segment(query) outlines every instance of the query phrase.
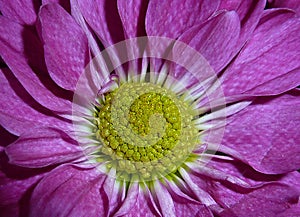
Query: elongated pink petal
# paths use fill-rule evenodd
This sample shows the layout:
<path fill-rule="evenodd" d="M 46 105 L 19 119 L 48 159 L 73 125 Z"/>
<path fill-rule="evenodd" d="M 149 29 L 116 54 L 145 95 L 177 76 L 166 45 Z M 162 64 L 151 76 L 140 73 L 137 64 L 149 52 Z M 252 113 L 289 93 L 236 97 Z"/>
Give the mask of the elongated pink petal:
<path fill-rule="evenodd" d="M 300 75 L 299 71 L 300 61 L 300 48 L 298 45 L 298 39 L 300 36 L 300 21 L 298 18 L 294 18 L 294 13 L 290 11 L 280 10 L 275 10 L 267 13 L 262 19 L 258 28 L 255 30 L 254 35 L 249 42 L 243 49 L 231 67 L 224 73 L 224 77 L 222 78 L 223 88 L 225 95 L 237 95 L 243 93 L 255 95 L 278 94 L 296 87 L 300 82 Z M 268 85 L 268 82 L 281 82 L 284 78 L 287 82 L 276 84 L 281 88 L 273 88 L 273 86 Z"/>
<path fill-rule="evenodd" d="M 298 0 L 273 0 L 271 4 L 270 3 L 271 7 L 284 8 L 286 8 L 291 9 L 297 12 L 297 14 L 300 14 L 300 5 Z"/>
<path fill-rule="evenodd" d="M 0 153 L 0 163 L 1 167 L 0 174 L 0 216 L 10 217 L 21 216 L 21 214 L 28 213 L 29 208 L 27 203 L 29 199 L 32 189 L 36 184 L 39 180 L 47 174 L 47 170 L 35 170 L 27 168 L 24 168 L 9 164 L 7 158 L 4 153 Z"/>
<path fill-rule="evenodd" d="M 32 25 L 35 23 L 37 16 L 37 10 L 39 6 L 39 2 L 38 1 L 26 0 L 16 0 L 12 1 L 8 0 L 1 0 L 0 3 L 0 10 L 3 15 L 8 18 L 9 18 L 14 21 L 18 22 L 22 24 Z"/>
<path fill-rule="evenodd" d="M 29 92 L 32 97 L 42 105 L 52 110 L 62 112 L 67 112 L 71 113 L 71 102 L 67 99 L 71 98 L 68 93 L 62 90 L 54 83 L 46 72 L 43 56 L 43 49 L 41 43 L 36 36 L 30 30 L 19 24 L 11 21 L 4 17 L 0 17 L 0 54 L 24 88 Z"/>
<path fill-rule="evenodd" d="M 30 177 L 26 177 L 25 179 L 17 180 L 19 179 L 8 178 L 6 174 L 2 173 L 2 171 L 1 170 L 0 179 L 1 177 L 0 194 L 0 207 L 7 206 L 11 204 L 15 204 L 15 206 L 19 206 L 17 204 L 28 190 L 38 182 L 45 174 L 46 173 L 38 174 L 34 175 Z"/>
<path fill-rule="evenodd" d="M 43 5 L 51 3 L 57 3 L 61 5 L 66 11 L 70 12 L 71 8 L 70 5 L 70 1 L 68 0 L 42 0 L 42 3 Z"/>
<path fill-rule="evenodd" d="M 175 208 L 172 197 L 168 191 L 165 186 L 164 186 L 159 182 L 155 182 L 154 187 L 155 195 L 159 205 L 162 216 L 168 216 L 172 217 L 176 216 L 175 212 Z"/>
<path fill-rule="evenodd" d="M 283 212 L 279 213 L 277 213 L 279 214 L 275 216 L 277 217 L 294 217 L 298 215 L 299 215 L 300 211 L 299 212 L 300 208 L 300 200 L 297 204 L 293 205 L 289 208 Z"/>
<path fill-rule="evenodd" d="M 169 0 L 164 1 L 156 0 L 151 0 L 149 4 L 146 16 L 146 29 L 147 35 L 152 36 L 163 36 L 172 38 L 177 39 L 182 33 L 195 24 L 199 24 L 207 19 L 214 13 L 217 8 L 219 4 L 219 0 L 212 1 L 206 0 L 189 0 L 185 1 L 177 0 L 173 1 Z"/>
<path fill-rule="evenodd" d="M 39 20 L 41 25 L 42 37 L 44 42 L 45 60 L 50 74 L 54 81 L 60 86 L 68 90 L 75 90 L 78 79 L 89 61 L 89 52 L 87 39 L 83 31 L 71 16 L 58 4 L 49 4 L 42 7 L 39 14 Z"/>
<path fill-rule="evenodd" d="M 5 150 L 11 164 L 13 164 L 25 167 L 36 168 L 43 167 L 55 164 L 71 161 L 83 156 L 83 151 L 80 146 L 65 133 L 61 131 L 47 128 L 40 128 L 38 129 L 33 129 L 26 134 L 22 134 L 18 140 L 12 144 L 8 146 Z"/>
<path fill-rule="evenodd" d="M 191 177 L 190 174 L 186 173 L 188 172 L 182 168 L 181 167 L 180 172 L 181 176 L 183 177 L 184 181 L 187 185 L 193 195 L 195 195 L 196 199 L 206 206 L 216 206 L 217 204 L 215 200 L 213 199 L 208 190 L 204 190 L 203 185 L 198 185 L 196 181 L 195 183 L 192 179 L 192 175 Z"/>
<path fill-rule="evenodd" d="M 199 204 L 197 203 L 184 200 L 180 199 L 179 200 L 175 199 L 174 198 L 173 204 L 174 202 L 176 216 L 186 216 L 205 217 L 212 217 L 214 216 L 210 209 L 204 205 L 200 203 Z"/>
<path fill-rule="evenodd" d="M 119 0 L 118 2 L 117 0 L 118 10 L 119 14 L 121 18 L 123 24 L 123 28 L 127 38 L 132 38 L 140 36 L 144 36 L 146 35 L 145 28 L 145 20 L 146 12 L 149 0 Z"/>
<path fill-rule="evenodd" d="M 231 183 L 236 186 L 240 185 L 233 180 L 242 180 L 250 186 L 243 186 L 243 188 L 254 188 L 270 182 L 274 182 L 288 185 L 295 188 L 300 191 L 300 186 L 297 184 L 300 180 L 300 174 L 296 171 L 285 174 L 270 175 L 261 173 L 255 170 L 250 166 L 237 160 L 232 160 L 216 159 L 212 158 L 205 166 L 209 172 L 210 167 L 212 170 L 216 170 L 224 174 L 223 183 Z M 216 175 L 211 176 L 207 173 L 194 170 L 192 171 L 199 176 L 199 180 L 201 176 L 206 176 L 207 178 L 211 178 L 216 181 L 221 179 Z M 230 178 L 235 176 L 235 179 Z M 199 183 L 199 181 L 196 182 Z"/>
<path fill-rule="evenodd" d="M 12 73 L 8 70 L 2 69 L 4 70 L 0 70 L 0 84 L 1 88 L 0 95 L 0 124 L 7 130 L 15 135 L 19 135 L 26 132 L 30 129 L 36 127 L 46 126 L 60 129 L 67 132 L 72 130 L 72 123 L 64 121 L 58 118 L 50 111 L 45 109 L 35 102 L 32 98 L 24 89 L 17 80 L 13 77 Z"/>
<path fill-rule="evenodd" d="M 289 204 L 296 204 L 299 197 L 299 192 L 296 192 L 295 189 L 289 187 L 281 184 L 270 183 L 260 188 L 249 193 L 244 195 L 238 202 L 233 205 L 228 209 L 221 213 L 220 216 L 225 217 L 229 217 L 247 216 L 251 217 L 260 216 L 275 216 L 280 213 L 284 212 L 289 209 Z"/>
<path fill-rule="evenodd" d="M 259 85 L 248 91 L 247 90 L 247 94 L 250 93 L 250 95 L 269 95 L 280 94 L 286 92 L 286 91 L 291 89 L 298 85 L 300 80 L 300 66 L 288 72 L 270 80 L 263 83 Z"/>
<path fill-rule="evenodd" d="M 250 37 L 258 23 L 260 18 L 261 17 L 266 4 L 266 0 L 246 0 L 242 1 L 236 0 L 221 0 L 219 10 L 225 9 L 231 11 L 229 10 L 233 10 L 237 12 L 239 16 L 241 23 L 241 30 L 238 43 L 237 42 L 236 48 L 236 52 L 241 48 Z"/>
<path fill-rule="evenodd" d="M 231 148 L 239 153 L 242 158 L 258 171 L 266 173 L 284 173 L 296 170 L 300 168 L 300 141 L 300 136 L 298 128 L 300 121 L 300 104 L 299 91 L 295 91 L 282 95 L 278 97 L 257 99 L 254 103 L 235 115 L 229 118 L 228 124 L 226 127 L 222 145 Z"/>
<path fill-rule="evenodd" d="M 146 196 L 146 190 L 141 189 L 141 187 L 139 187 L 138 192 L 139 190 L 138 195 L 135 202 L 134 207 L 133 207 L 127 212 L 125 216 L 131 217 L 142 216 L 159 216 L 158 212 L 157 211 L 153 206 L 153 204 L 151 200 Z"/>
<path fill-rule="evenodd" d="M 218 203 L 218 204 L 224 208 L 229 207 L 233 207 L 241 201 L 245 197 L 250 193 L 261 189 L 267 187 L 269 183 L 273 183 L 278 186 L 282 186 L 283 189 L 293 189 L 296 195 L 300 190 L 297 186 L 297 184 L 300 180 L 300 176 L 298 172 L 294 172 L 283 175 L 268 175 L 260 173 L 252 169 L 251 167 L 240 162 L 231 160 L 232 161 L 217 159 L 211 159 L 206 166 L 209 171 L 209 168 L 213 168 L 225 173 L 223 181 L 218 180 L 208 175 L 198 171 L 192 170 L 189 174 L 194 183 L 201 187 L 210 193 L 210 194 Z M 240 188 L 233 182 L 229 183 L 229 176 L 233 176 L 246 182 L 249 183 L 249 187 L 244 187 Z M 281 205 L 285 205 L 287 208 L 295 203 L 295 201 L 285 200 L 284 197 L 281 197 L 282 201 Z M 258 200 L 267 200 L 263 195 L 258 196 Z M 272 208 L 264 208 L 267 210 L 272 210 Z M 253 206 L 250 202 L 247 206 Z"/>
<path fill-rule="evenodd" d="M 117 1 L 103 0 L 78 0 L 78 4 L 83 15 L 86 21 L 97 34 L 104 46 L 106 47 L 115 43 L 119 42 L 124 39 L 124 35 L 122 25 L 119 14 L 118 15 Z"/>
<path fill-rule="evenodd" d="M 3 147 L 4 147 L 10 144 L 15 141 L 18 137 L 10 133 L 4 128 L 2 128 L 4 127 L 0 125 L 0 146 Z"/>
<path fill-rule="evenodd" d="M 179 184 L 172 181 L 167 181 L 167 183 L 170 187 L 169 191 L 172 197 L 173 203 L 175 208 L 175 212 L 177 216 L 202 216 L 204 217 L 209 216 L 213 216 L 213 215 L 209 209 L 209 208 L 204 205 L 200 202 L 194 199 L 188 195 L 184 193 L 183 192 L 177 185 Z"/>
<path fill-rule="evenodd" d="M 193 48 L 197 50 L 200 54 L 204 56 L 215 71 L 218 72 L 230 61 L 234 52 L 235 47 L 238 40 L 240 28 L 240 22 L 238 16 L 235 12 L 224 12 L 213 18 L 205 24 L 195 26 L 183 33 L 183 35 L 179 37 L 179 40 L 184 42 Z"/>
<path fill-rule="evenodd" d="M 300 173 L 297 171 L 293 171 L 295 172 L 291 172 L 285 175 L 281 178 L 280 178 L 279 182 L 282 183 L 295 187 L 298 191 L 299 193 L 300 191 L 300 184 L 299 186 L 300 180 Z"/>
<path fill-rule="evenodd" d="M 139 184 L 137 183 L 131 183 L 128 190 L 126 197 L 122 203 L 119 209 L 115 212 L 114 216 L 123 216 L 130 212 L 132 208 L 136 206 L 136 202 L 139 194 Z"/>
<path fill-rule="evenodd" d="M 105 216 L 105 212 L 108 200 L 107 195 L 101 191 L 102 184 L 106 176 L 95 169 L 86 169 L 80 168 L 70 165 L 65 165 L 60 167 L 59 167 L 49 173 L 37 186 L 34 190 L 31 200 L 31 216 L 101 216 Z"/>

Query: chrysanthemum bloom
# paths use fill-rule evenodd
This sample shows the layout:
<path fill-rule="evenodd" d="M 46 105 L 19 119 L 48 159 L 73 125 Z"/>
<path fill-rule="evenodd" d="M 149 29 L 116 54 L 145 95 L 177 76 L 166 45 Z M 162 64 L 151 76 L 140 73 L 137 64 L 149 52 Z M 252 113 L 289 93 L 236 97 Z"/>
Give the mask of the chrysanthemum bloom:
<path fill-rule="evenodd" d="M 62 7 L 54 1 L 43 1 L 43 7 L 28 1 L 0 1 L 1 10 L 0 25 L 1 76 L 0 117 L 2 128 L 0 204 L 2 216 L 231 216 L 299 216 L 299 180 L 300 154 L 298 125 L 300 121 L 299 82 L 300 49 L 298 39 L 300 35 L 300 20 L 293 11 L 282 9 L 264 10 L 266 1 L 248 0 L 235 2 L 226 0 L 122 1 L 72 1 Z M 140 36 L 147 36 L 139 39 L 133 39 Z"/>

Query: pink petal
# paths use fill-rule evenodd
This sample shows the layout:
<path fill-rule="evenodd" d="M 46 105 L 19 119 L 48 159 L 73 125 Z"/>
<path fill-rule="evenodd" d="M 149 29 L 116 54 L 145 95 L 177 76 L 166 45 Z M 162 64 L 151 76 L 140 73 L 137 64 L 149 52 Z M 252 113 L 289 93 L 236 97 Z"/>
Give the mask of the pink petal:
<path fill-rule="evenodd" d="M 35 168 L 43 167 L 55 164 L 59 164 L 65 162 L 71 161 L 83 156 L 83 151 L 80 146 L 65 133 L 59 130 L 55 130 L 48 128 L 40 128 L 38 129 L 34 129 L 26 133 L 21 135 L 17 141 L 5 148 L 5 150 L 11 164 L 19 165 L 19 166 Z"/>
<path fill-rule="evenodd" d="M 138 195 L 136 199 L 136 201 L 134 205 L 129 211 L 130 212 L 126 213 L 126 217 L 147 216 L 159 216 L 158 212 L 157 211 L 153 206 L 153 204 L 150 200 L 146 195 L 145 190 L 143 190 L 140 186 L 139 189 Z"/>
<path fill-rule="evenodd" d="M 34 190 L 31 201 L 31 216 L 98 216 L 106 216 L 105 211 L 108 207 L 107 206 L 108 199 L 106 194 L 101 192 L 102 184 L 105 178 L 105 176 L 95 169 L 84 169 L 69 165 L 65 165 L 55 169 L 44 178 L 37 186 Z"/>
<path fill-rule="evenodd" d="M 40 174 L 36 174 L 32 176 L 21 179 L 17 179 L 6 177 L 8 176 L 0 171 L 1 184 L 0 187 L 0 207 L 5 206 L 7 206 L 11 204 L 15 204 L 16 207 L 18 205 L 17 204 L 22 198 L 30 188 L 36 184 L 45 174 L 45 173 Z"/>
<path fill-rule="evenodd" d="M 296 192 L 294 189 L 281 184 L 276 184 L 272 183 L 264 186 L 256 190 L 244 195 L 238 202 L 233 205 L 228 209 L 227 209 L 219 215 L 223 217 L 244 216 L 254 217 L 259 216 L 275 216 L 280 213 L 285 212 L 289 207 L 289 203 L 293 204 L 297 203 L 298 198 L 299 196 L 299 192 Z"/>
<path fill-rule="evenodd" d="M 228 175 L 224 176 L 225 180 L 217 180 L 209 176 L 204 175 L 204 173 L 194 170 L 190 171 L 189 175 L 195 184 L 196 184 L 210 193 L 210 194 L 218 203 L 218 204 L 224 208 L 228 207 L 232 207 L 240 201 L 250 193 L 254 191 L 259 190 L 268 186 L 268 183 L 275 183 L 279 186 L 283 186 L 283 188 L 292 189 L 296 192 L 300 192 L 298 185 L 300 179 L 300 175 L 296 172 L 289 173 L 285 175 L 268 175 L 260 173 L 254 170 L 250 167 L 238 161 L 216 159 L 212 158 L 205 167 L 209 170 L 211 168 L 218 170 Z M 249 183 L 249 187 L 245 188 L 241 188 L 233 183 L 226 181 L 231 176 L 233 176 L 244 181 Z M 293 205 L 294 201 L 285 200 L 284 195 L 278 199 L 285 201 L 282 203 L 287 203 L 287 207 Z M 261 195 L 259 199 L 265 199 Z"/>
<path fill-rule="evenodd" d="M 8 18 L 9 18 L 14 21 L 18 22 L 22 24 L 32 25 L 35 23 L 37 16 L 37 8 L 41 5 L 39 5 L 38 1 L 26 0 L 13 0 L 15 1 L 7 0 L 1 0 L 0 3 L 0 10 L 3 15 Z"/>
<path fill-rule="evenodd" d="M 144 36 L 146 35 L 145 28 L 145 20 L 146 12 L 148 4 L 148 0 L 120 0 L 122 1 L 117 1 L 119 16 L 120 15 L 123 25 L 124 30 L 127 38 L 132 38 L 140 36 Z"/>
<path fill-rule="evenodd" d="M 248 165 L 237 160 L 229 160 L 215 159 L 213 158 L 205 165 L 208 169 L 217 170 L 225 174 L 225 180 L 223 180 L 224 183 L 228 183 L 230 182 L 236 186 L 239 184 L 236 184 L 230 180 L 230 176 L 234 177 L 243 181 L 249 184 L 249 187 L 243 187 L 246 188 L 252 188 L 260 186 L 265 183 L 274 182 L 288 185 L 300 191 L 300 186 L 297 185 L 300 180 L 300 174 L 296 171 L 281 175 L 281 174 L 277 175 L 273 175 L 265 174 L 258 172 Z M 192 171 L 199 175 L 201 174 L 203 175 L 205 174 L 197 171 Z M 211 176 L 206 176 L 215 180 L 221 180 L 219 179 L 215 179 Z"/>
<path fill-rule="evenodd" d="M 157 0 L 153 0 L 149 2 L 146 18 L 146 29 L 147 35 L 152 36 L 163 36 L 172 38 L 176 39 L 185 31 L 189 28 L 196 24 L 200 24 L 206 20 L 214 13 L 217 8 L 219 4 L 219 0 L 209 1 L 211 0 L 189 0 L 185 1 L 179 0 L 172 1 L 168 0 L 164 1 Z"/>
<path fill-rule="evenodd" d="M 238 39 L 240 28 L 240 22 L 238 17 L 235 12 L 224 12 L 213 18 L 204 24 L 195 26 L 183 33 L 179 38 L 180 41 L 182 41 L 198 51 L 202 55 L 206 58 L 214 70 L 218 72 L 230 61 L 233 56 L 232 55 Z"/>
<path fill-rule="evenodd" d="M 270 7 L 285 8 L 291 9 L 297 12 L 297 14 L 300 14 L 300 5 L 298 0 L 274 0 L 270 5 L 272 6 Z"/>
<path fill-rule="evenodd" d="M 286 184 L 290 186 L 292 186 L 297 189 L 298 192 L 300 192 L 300 184 L 299 186 L 300 180 L 300 175 L 299 171 L 293 171 L 295 172 L 291 172 L 282 177 L 279 181 L 282 183 Z"/>
<path fill-rule="evenodd" d="M 179 188 L 183 186 L 181 186 L 177 183 L 173 181 L 167 181 L 167 183 L 170 187 L 169 191 L 172 196 L 173 201 L 175 209 L 175 213 L 179 216 L 202 216 L 204 217 L 209 216 L 213 216 L 213 215 L 209 209 L 204 205 L 200 202 L 197 201 L 193 199 L 185 193 L 182 193 L 185 191 Z"/>
<path fill-rule="evenodd" d="M 69 12 L 71 11 L 70 2 L 69 0 L 42 0 L 42 3 L 43 5 L 51 3 L 56 3 L 61 5 L 65 10 Z"/>
<path fill-rule="evenodd" d="M 182 200 L 178 200 L 174 199 L 174 203 L 176 216 L 180 216 L 201 217 L 212 217 L 214 216 L 210 209 L 204 205 L 202 204 L 192 203 L 189 201 Z"/>
<path fill-rule="evenodd" d="M 0 162 L 1 166 L 0 173 L 0 216 L 10 217 L 21 216 L 21 212 L 23 214 L 27 214 L 29 209 L 28 204 L 32 188 L 36 185 L 36 183 L 48 172 L 43 170 L 34 170 L 26 168 L 22 168 L 8 163 L 6 157 L 4 153 L 0 153 Z"/>
<path fill-rule="evenodd" d="M 160 207 L 161 212 L 162 216 L 193 216 L 210 217 L 214 215 L 211 212 L 207 207 L 200 203 L 193 201 L 182 198 L 180 198 L 177 196 L 171 195 L 171 191 L 170 193 L 165 186 L 158 182 L 155 185 L 155 195 L 157 200 Z"/>
<path fill-rule="evenodd" d="M 6 130 L 0 125 L 0 146 L 3 147 L 4 147 L 10 144 L 15 141 L 18 137 L 10 133 Z M 0 153 L 2 151 L 1 149 Z"/>
<path fill-rule="evenodd" d="M 238 51 L 250 37 L 259 21 L 260 18 L 264 10 L 266 4 L 266 0 L 246 0 L 242 1 L 238 0 L 221 0 L 219 10 L 225 9 L 231 11 L 229 10 L 233 10 L 237 12 L 239 16 L 241 23 L 241 32 L 239 37 L 239 41 L 236 46 L 237 50 L 235 51 Z"/>
<path fill-rule="evenodd" d="M 300 36 L 300 20 L 294 17 L 294 13 L 283 10 L 274 10 L 276 11 L 267 12 L 260 22 L 259 27 L 255 30 L 253 38 L 249 42 L 243 49 L 232 65 L 224 74 L 222 80 L 223 84 L 223 88 L 225 95 L 237 95 L 243 93 L 254 95 L 265 94 L 278 94 L 296 87 L 300 82 L 300 75 L 299 71 L 300 61 L 300 48 L 298 45 L 298 39 Z M 286 82 L 275 85 L 280 87 L 276 87 L 268 85 L 268 81 L 273 83 L 283 81 L 281 80 L 286 80 Z"/>
<path fill-rule="evenodd" d="M 158 181 L 157 180 L 154 184 L 154 189 L 155 195 L 159 205 L 162 216 L 176 216 L 175 212 L 175 208 L 172 197 L 168 191 L 165 186 L 164 186 Z"/>
<path fill-rule="evenodd" d="M 10 21 L 4 17 L 0 17 L 0 54 L 24 88 L 30 93 L 30 95 L 42 105 L 54 111 L 67 112 L 71 113 L 71 102 L 67 99 L 71 98 L 67 92 L 63 91 L 54 83 L 46 72 L 43 56 L 43 49 L 41 43 L 36 36 L 30 30 L 19 24 Z"/>
<path fill-rule="evenodd" d="M 15 217 L 20 215 L 19 205 L 17 204 L 11 204 L 7 206 L 0 206 L 0 212 L 2 216 L 9 217 Z"/>
<path fill-rule="evenodd" d="M 106 47 L 121 41 L 124 39 L 124 35 L 122 25 L 119 14 L 118 15 L 117 1 L 101 0 L 78 0 L 78 4 L 83 15 L 86 21 L 97 34 L 104 46 Z"/>
<path fill-rule="evenodd" d="M 284 74 L 280 75 L 279 76 L 259 85 L 248 91 L 247 90 L 247 95 L 249 92 L 252 96 L 254 91 L 255 96 L 256 95 L 269 95 L 280 94 L 285 92 L 288 90 L 292 89 L 299 84 L 300 80 L 300 67 L 298 67 Z"/>
<path fill-rule="evenodd" d="M 19 135 L 26 132 L 30 129 L 36 127 L 46 126 L 61 129 L 64 131 L 70 131 L 72 128 L 72 124 L 63 120 L 56 118 L 54 114 L 38 105 L 13 76 L 9 70 L 2 69 L 4 70 L 0 70 L 0 84 L 1 88 L 0 95 L 0 124 L 7 130 L 15 135 Z"/>
<path fill-rule="evenodd" d="M 132 210 L 132 208 L 136 206 L 136 202 L 139 194 L 139 184 L 137 183 L 130 183 L 129 188 L 127 192 L 126 198 L 125 198 L 120 207 L 114 214 L 114 216 L 123 216 L 125 215 Z M 125 187 L 126 189 L 126 186 Z"/>
<path fill-rule="evenodd" d="M 300 168 L 300 140 L 300 136 L 298 128 L 300 121 L 300 103 L 299 99 L 300 92 L 296 90 L 287 94 L 271 98 L 271 97 L 259 99 L 245 109 L 229 118 L 228 123 L 226 127 L 222 145 L 230 148 L 238 152 L 243 160 L 247 162 L 257 170 L 261 172 L 278 174 L 296 170 Z"/>
<path fill-rule="evenodd" d="M 300 212 L 300 200 L 298 203 L 292 206 L 283 212 L 278 214 L 278 215 L 275 216 L 277 217 L 292 217 L 299 216 Z"/>
<path fill-rule="evenodd" d="M 39 14 L 39 20 L 41 25 L 42 37 L 44 41 L 45 59 L 50 75 L 58 85 L 68 90 L 75 90 L 79 77 L 88 63 L 89 59 L 89 52 L 87 39 L 83 31 L 75 21 L 62 7 L 57 4 L 49 4 L 42 7 Z"/>

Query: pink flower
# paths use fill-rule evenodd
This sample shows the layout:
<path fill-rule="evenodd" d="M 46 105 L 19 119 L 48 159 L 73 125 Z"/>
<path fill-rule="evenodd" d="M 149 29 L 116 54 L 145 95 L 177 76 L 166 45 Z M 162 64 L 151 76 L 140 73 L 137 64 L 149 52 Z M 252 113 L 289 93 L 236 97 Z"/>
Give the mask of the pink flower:
<path fill-rule="evenodd" d="M 11 1 L 1 0 L 0 5 L 1 14 L 0 21 L 1 86 L 0 97 L 1 148 L 0 212 L 2 216 L 293 216 L 299 215 L 300 148 L 299 143 L 300 102 L 298 86 L 300 82 L 300 49 L 298 40 L 300 36 L 300 20 L 294 11 L 283 9 L 265 9 L 266 1 L 248 0 L 235 2 L 227 0 L 177 0 L 171 1 L 145 0 L 109 1 L 99 0 L 43 1 L 42 5 L 29 0 L 23 1 Z M 155 145 L 143 148 L 141 144 L 151 142 L 154 137 Z M 108 51 L 103 55 L 99 55 L 102 50 Z M 146 136 L 154 132 L 156 137 Z M 123 54 L 128 61 L 122 62 Z"/>

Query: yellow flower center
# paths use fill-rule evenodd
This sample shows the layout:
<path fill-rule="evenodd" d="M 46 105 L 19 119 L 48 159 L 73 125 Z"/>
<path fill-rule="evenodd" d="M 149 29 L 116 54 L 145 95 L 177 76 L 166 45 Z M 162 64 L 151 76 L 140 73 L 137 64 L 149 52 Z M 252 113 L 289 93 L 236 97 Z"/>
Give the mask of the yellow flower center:
<path fill-rule="evenodd" d="M 97 153 L 97 161 L 102 162 L 109 162 L 108 167 L 115 167 L 118 177 L 128 179 L 135 177 L 140 179 L 147 180 L 164 176 L 175 171 L 190 155 L 195 146 L 199 143 L 198 136 L 198 130 L 192 125 L 193 111 L 185 101 L 170 91 L 158 85 L 147 83 L 125 83 L 118 88 L 111 92 L 104 94 L 101 102 L 101 106 L 96 107 L 94 115 L 95 128 L 94 130 L 96 139 L 100 141 L 102 145 Z"/>

